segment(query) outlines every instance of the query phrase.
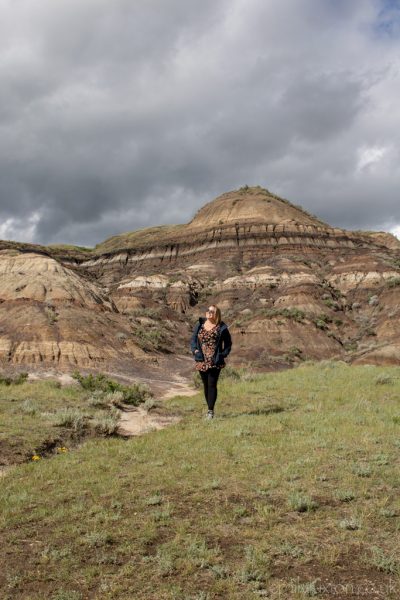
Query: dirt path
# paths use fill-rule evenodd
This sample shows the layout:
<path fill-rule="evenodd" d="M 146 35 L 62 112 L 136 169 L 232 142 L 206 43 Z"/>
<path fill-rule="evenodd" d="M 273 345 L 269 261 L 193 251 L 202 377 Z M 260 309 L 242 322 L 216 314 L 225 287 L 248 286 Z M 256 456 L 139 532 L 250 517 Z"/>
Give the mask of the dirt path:
<path fill-rule="evenodd" d="M 118 431 L 121 435 L 128 436 L 134 436 L 141 435 L 150 431 L 161 429 L 175 423 L 179 422 L 180 418 L 172 415 L 158 415 L 147 411 L 140 406 L 132 410 L 122 412 Z M 197 394 L 197 390 L 195 390 L 188 384 L 186 379 L 177 375 L 174 381 L 165 380 L 161 381 L 157 379 L 157 383 L 162 383 L 165 390 L 164 393 L 156 396 L 157 400 L 164 400 L 177 395 L 184 396 L 191 396 Z M 147 380 L 150 385 L 151 381 Z"/>
<path fill-rule="evenodd" d="M 188 367 L 192 365 L 191 360 L 181 358 L 180 367 L 176 368 L 177 359 L 173 364 L 173 369 L 167 362 L 162 368 L 153 370 L 153 377 L 123 374 L 111 371 L 102 371 L 105 375 L 115 378 L 126 384 L 138 382 L 147 384 L 150 388 L 156 401 L 162 401 L 177 395 L 186 396 L 194 396 L 197 392 L 190 383 Z M 121 411 L 118 433 L 124 436 L 135 436 L 144 434 L 152 430 L 158 430 L 179 421 L 179 417 L 172 415 L 161 415 L 151 411 L 147 411 L 143 406 Z M 33 372 L 29 373 L 29 380 L 50 379 L 59 381 L 62 386 L 77 384 L 76 380 L 69 374 L 58 372 L 52 368 L 38 373 Z M 165 375 L 170 375 L 170 379 L 164 379 Z M 0 472 L 0 476 L 4 473 Z"/>

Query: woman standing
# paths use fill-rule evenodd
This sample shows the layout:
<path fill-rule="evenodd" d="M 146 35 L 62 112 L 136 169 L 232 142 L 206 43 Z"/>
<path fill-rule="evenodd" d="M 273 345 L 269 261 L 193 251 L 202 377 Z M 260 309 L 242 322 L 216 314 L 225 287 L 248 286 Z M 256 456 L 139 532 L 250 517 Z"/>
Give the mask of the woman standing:
<path fill-rule="evenodd" d="M 204 388 L 204 393 L 208 408 L 207 419 L 212 419 L 214 416 L 214 408 L 217 397 L 217 384 L 220 372 L 225 365 L 224 359 L 229 355 L 232 345 L 231 337 L 227 325 L 221 319 L 221 310 L 215 305 L 210 305 L 206 313 L 206 318 L 200 317 L 194 329 L 191 341 L 191 348 L 196 364 L 196 370 L 198 370 L 202 379 Z"/>

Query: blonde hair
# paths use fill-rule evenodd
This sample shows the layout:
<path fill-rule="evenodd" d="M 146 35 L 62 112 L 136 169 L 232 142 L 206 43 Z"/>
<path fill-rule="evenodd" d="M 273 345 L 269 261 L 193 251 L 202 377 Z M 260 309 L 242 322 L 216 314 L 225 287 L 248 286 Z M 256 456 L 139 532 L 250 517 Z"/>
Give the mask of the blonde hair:
<path fill-rule="evenodd" d="M 209 304 L 209 307 L 211 307 L 215 308 L 215 315 L 216 323 L 219 324 L 220 324 L 221 320 L 221 311 L 219 307 L 217 305 L 213 304 Z"/>

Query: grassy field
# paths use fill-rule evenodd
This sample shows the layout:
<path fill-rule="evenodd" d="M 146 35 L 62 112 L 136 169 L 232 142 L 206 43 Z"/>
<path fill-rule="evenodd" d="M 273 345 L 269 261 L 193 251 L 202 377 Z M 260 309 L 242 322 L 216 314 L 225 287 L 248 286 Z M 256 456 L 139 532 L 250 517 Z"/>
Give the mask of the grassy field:
<path fill-rule="evenodd" d="M 14 466 L 0 479 L 1 547 L 0 597 L 5 599 L 96 600 L 124 599 L 169 600 L 254 599 L 353 598 L 394 600 L 400 598 L 400 372 L 397 368 L 350 367 L 342 363 L 327 362 L 283 372 L 256 376 L 244 371 L 238 380 L 224 376 L 220 381 L 216 420 L 205 422 L 202 396 L 172 398 L 166 406 L 184 417 L 179 424 L 129 440 L 113 437 L 92 438 L 72 450 Z M 1 390 L 3 400 L 9 394 L 7 425 L 21 442 L 32 434 L 14 409 L 24 396 L 33 397 L 35 386 L 42 386 L 36 414 L 59 402 L 88 402 L 85 390 L 26 383 Z"/>
<path fill-rule="evenodd" d="M 6 465 L 29 461 L 34 456 L 43 457 L 67 446 L 74 446 L 84 439 L 89 435 L 95 434 L 94 428 L 89 426 L 90 422 L 93 426 L 100 419 L 110 416 L 110 411 L 107 407 L 102 408 L 93 405 L 87 394 L 83 394 L 77 386 L 69 386 L 61 389 L 57 382 L 48 381 L 6 386 L 0 384 L 0 439 L 1 463 Z"/>
<path fill-rule="evenodd" d="M 82 376 L 78 371 L 76 385 L 62 387 L 58 381 L 43 381 L 32 383 L 27 381 L 26 374 L 12 378 L 0 378 L 0 466 L 8 465 L 40 459 L 58 452 L 65 452 L 81 443 L 89 437 L 95 437 L 113 434 L 117 431 L 120 413 L 117 407 L 126 403 L 134 405 L 144 401 L 150 395 L 145 386 L 135 385 L 130 387 L 119 384 L 102 376 Z"/>

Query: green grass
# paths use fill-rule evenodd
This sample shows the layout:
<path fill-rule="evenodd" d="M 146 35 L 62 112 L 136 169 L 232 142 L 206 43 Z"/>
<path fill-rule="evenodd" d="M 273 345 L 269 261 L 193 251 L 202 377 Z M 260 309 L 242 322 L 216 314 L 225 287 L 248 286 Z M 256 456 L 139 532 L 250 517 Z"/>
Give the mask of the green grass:
<path fill-rule="evenodd" d="M 262 375 L 241 372 L 241 379 L 221 378 L 215 421 L 205 422 L 202 396 L 173 398 L 166 403 L 170 410 L 183 416 L 181 423 L 128 441 L 117 438 L 91 439 L 72 451 L 15 467 L 2 478 L 0 505 L 2 539 L 0 585 L 3 598 L 58 598 L 129 599 L 229 599 L 330 597 L 318 586 L 353 585 L 369 590 L 371 580 L 382 595 L 361 597 L 393 599 L 400 597 L 400 553 L 399 518 L 400 382 L 398 368 L 356 367 L 326 361 L 318 365 L 305 365 L 291 371 Z M 22 392 L 26 383 L 12 389 L 12 394 Z M 391 382 L 375 384 L 378 377 Z"/>
<path fill-rule="evenodd" d="M 113 404 L 113 394 L 83 389 L 79 386 L 67 386 L 63 388 L 55 381 L 28 382 L 20 377 L 11 382 L 9 378 L 0 381 L 0 439 L 1 459 L 2 465 L 30 461 L 34 455 L 40 457 L 57 452 L 57 448 L 76 446 L 83 438 L 97 434 L 109 434 L 115 432 L 119 416 Z"/>

